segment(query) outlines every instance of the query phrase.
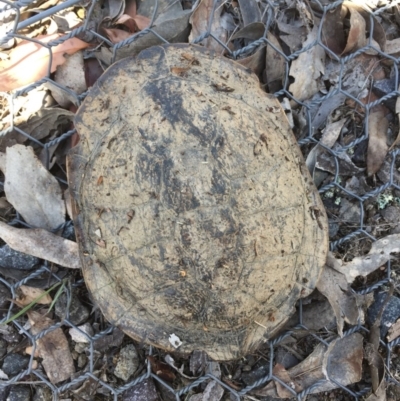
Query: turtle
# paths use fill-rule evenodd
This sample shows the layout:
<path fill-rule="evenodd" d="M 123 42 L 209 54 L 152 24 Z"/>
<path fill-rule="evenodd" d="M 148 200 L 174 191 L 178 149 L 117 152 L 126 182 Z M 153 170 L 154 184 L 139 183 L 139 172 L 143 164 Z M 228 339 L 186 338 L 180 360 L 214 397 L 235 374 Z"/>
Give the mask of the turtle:
<path fill-rule="evenodd" d="M 212 359 L 220 361 L 237 359 L 251 352 L 278 333 L 293 312 L 297 301 L 313 292 L 324 265 L 328 248 L 327 219 L 321 199 L 309 173 L 287 118 L 278 100 L 263 90 L 257 77 L 251 70 L 202 46 L 187 44 L 167 44 L 148 48 L 136 56 L 125 58 L 110 66 L 91 89 L 75 115 L 75 124 L 80 140 L 68 155 L 68 178 L 73 207 L 74 223 L 84 278 L 90 293 L 108 321 L 136 340 L 168 351 L 188 354 L 195 350 L 203 350 Z"/>

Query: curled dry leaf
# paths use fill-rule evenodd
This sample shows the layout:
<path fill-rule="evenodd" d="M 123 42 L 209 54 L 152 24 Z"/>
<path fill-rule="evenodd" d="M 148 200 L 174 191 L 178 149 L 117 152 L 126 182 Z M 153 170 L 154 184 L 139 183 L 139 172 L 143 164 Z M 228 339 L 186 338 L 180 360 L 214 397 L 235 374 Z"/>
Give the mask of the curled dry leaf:
<path fill-rule="evenodd" d="M 172 14 L 164 14 L 159 17 L 152 28 L 153 31 L 170 43 L 181 43 L 188 41 L 189 29 L 189 19 L 191 14 L 190 10 L 185 10 Z M 139 53 L 144 49 L 164 43 L 159 37 L 150 32 L 149 32 L 123 48 L 119 49 L 114 60 L 112 51 L 103 46 L 97 56 L 101 61 L 107 65 L 110 65 L 113 61 L 117 61 L 124 58 L 137 55 Z"/>
<path fill-rule="evenodd" d="M 17 300 L 19 306 L 24 306 L 28 305 L 43 294 L 46 292 L 42 289 L 23 285 L 18 288 L 18 296 Z M 40 304 L 44 305 L 52 303 L 52 299 L 50 295 L 46 293 L 43 297 L 36 301 L 39 305 Z"/>
<path fill-rule="evenodd" d="M 268 43 L 266 53 L 266 82 L 268 86 L 270 92 L 275 92 L 282 88 L 283 80 L 285 73 L 285 58 L 270 45 Z M 268 41 L 273 45 L 283 54 L 283 51 L 280 44 L 278 40 L 272 33 L 268 32 L 267 37 Z"/>
<path fill-rule="evenodd" d="M 292 62 L 289 74 L 291 76 L 295 79 L 294 83 L 290 85 L 289 90 L 297 100 L 302 101 L 310 98 L 319 91 L 319 81 L 324 72 L 325 53 L 321 46 L 315 45 L 310 49 L 300 54 L 298 58 Z M 307 40 L 304 42 L 303 49 L 315 42 L 317 38 L 318 28 L 316 25 L 308 35 Z"/>
<path fill-rule="evenodd" d="M 50 62 L 50 51 L 41 44 L 29 41 L 22 41 L 18 46 L 11 51 L 7 60 L 0 61 L 0 91 L 10 91 L 33 82 L 41 79 L 47 76 Z M 90 45 L 77 38 L 71 38 L 51 49 L 52 56 L 50 72 L 54 72 L 58 66 L 65 62 L 64 54 L 72 54 Z M 45 44 L 57 39 L 63 35 L 58 34 L 54 34 L 47 36 L 40 36 L 36 39 Z"/>
<path fill-rule="evenodd" d="M 344 1 L 343 4 L 325 15 L 325 19 L 322 22 L 322 40 L 325 46 L 331 50 L 335 55 L 344 55 L 352 53 L 368 44 L 367 32 L 371 32 L 371 23 L 370 19 L 372 14 L 363 7 L 362 3 L 358 4 L 354 4 L 354 2 Z M 385 51 L 386 43 L 386 36 L 383 28 L 376 17 L 372 15 L 373 21 L 373 32 L 372 34 L 374 42 L 380 47 L 380 50 Z M 348 32 L 347 37 L 344 33 Z M 349 24 L 349 29 L 346 28 Z"/>
<path fill-rule="evenodd" d="M 22 216 L 27 223 L 36 228 L 43 228 L 50 231 L 55 229 L 65 222 L 65 206 L 62 196 L 62 192 L 58 182 L 43 166 L 34 153 L 32 148 L 21 145 L 16 145 L 6 149 L 6 162 L 4 190 L 6 194 L 7 199 Z"/>
<path fill-rule="evenodd" d="M 214 8 L 214 0 L 201 0 L 201 1 L 193 13 L 190 19 L 190 22 L 192 26 L 192 30 L 189 37 L 189 41 L 191 42 L 199 36 L 208 31 L 210 18 Z M 216 0 L 216 5 L 211 25 L 210 32 L 223 43 L 227 43 L 227 32 L 221 24 L 221 16 L 223 9 L 221 0 Z M 199 43 L 206 47 L 222 54 L 224 52 L 225 48 L 218 43 L 213 37 L 208 37 Z"/>
<path fill-rule="evenodd" d="M 346 337 L 333 340 L 328 346 L 320 343 L 308 357 L 297 365 L 291 368 L 284 373 L 284 382 L 293 383 L 296 391 L 301 391 L 313 385 L 320 380 L 326 379 L 325 383 L 319 385 L 312 389 L 311 394 L 328 391 L 338 387 L 337 383 L 344 386 L 360 381 L 362 376 L 363 346 L 363 336 L 357 332 Z M 263 388 L 253 391 L 253 395 L 276 397 L 280 397 L 274 381 L 272 381 Z M 287 399 L 287 393 L 285 392 L 280 394 Z M 335 382 L 330 380 L 334 378 Z"/>
<path fill-rule="evenodd" d="M 397 97 L 396 102 L 395 108 L 395 112 L 400 122 L 400 97 Z M 396 146 L 400 143 L 400 126 L 399 128 L 399 132 L 397 133 L 397 137 L 393 144 L 391 146 L 389 150 L 390 151 Z M 400 85 L 399 88 L 398 90 L 400 90 Z"/>
<path fill-rule="evenodd" d="M 39 140 L 49 136 L 51 133 L 55 134 L 57 133 L 61 134 L 70 128 L 75 114 L 70 111 L 58 108 L 43 108 L 42 102 L 40 104 L 41 108 L 30 113 L 26 111 L 16 118 L 14 120 L 14 125 L 32 137 Z M 0 138 L 0 151 L 5 152 L 7 148 L 17 144 L 22 144 L 28 140 L 27 136 L 14 130 Z M 41 101 L 34 97 L 30 98 L 32 102 Z"/>
<path fill-rule="evenodd" d="M 12 249 L 58 264 L 62 266 L 76 269 L 80 268 L 80 262 L 78 252 L 78 246 L 75 242 L 62 238 L 43 229 L 20 229 L 12 227 L 0 221 L 0 238 L 9 245 Z"/>
<path fill-rule="evenodd" d="M 373 175 L 381 168 L 390 146 L 387 145 L 387 131 L 389 126 L 389 122 L 386 117 L 388 110 L 384 105 L 378 105 L 372 109 L 368 116 L 368 134 L 369 138 L 368 141 L 367 164 L 367 169 L 368 175 Z"/>
<path fill-rule="evenodd" d="M 250 24 L 253 23 L 262 21 L 261 20 L 261 14 L 259 6 L 257 0 L 238 0 L 240 8 L 240 11 L 243 22 L 243 26 L 245 27 Z"/>
<path fill-rule="evenodd" d="M 68 341 L 61 328 L 57 328 L 36 341 L 38 353 L 42 359 L 42 364 L 51 383 L 55 384 L 68 379 L 75 373 L 74 363 L 70 351 Z M 31 333 L 35 335 L 52 326 L 55 322 L 49 318 L 41 315 L 40 313 L 33 311 L 28 311 L 28 315 L 31 326 Z"/>
<path fill-rule="evenodd" d="M 400 253 L 400 234 L 393 234 L 378 240 L 372 244 L 371 249 L 367 255 L 356 257 L 351 262 L 343 262 L 339 259 L 335 258 L 331 259 L 330 267 L 344 274 L 347 280 L 347 282 L 351 284 L 357 276 L 366 276 L 382 266 L 393 257 L 392 254 Z"/>

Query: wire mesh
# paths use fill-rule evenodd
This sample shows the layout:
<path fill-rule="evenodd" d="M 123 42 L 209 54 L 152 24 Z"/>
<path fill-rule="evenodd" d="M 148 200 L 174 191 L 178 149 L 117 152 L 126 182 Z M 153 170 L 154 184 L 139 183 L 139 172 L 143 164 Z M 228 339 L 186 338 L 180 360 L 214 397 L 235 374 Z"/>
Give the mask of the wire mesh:
<path fill-rule="evenodd" d="M 318 188 L 323 200 L 345 197 L 359 207 L 358 223 L 332 234 L 330 247 L 333 251 L 364 238 L 374 241 L 379 238 L 365 222 L 367 202 L 380 196 L 400 190 L 398 171 L 400 150 L 395 148 L 386 157 L 388 167 L 384 182 L 376 182 L 372 190 L 363 194 L 357 193 L 342 185 L 339 167 L 340 157 L 368 140 L 368 116 L 373 107 L 398 97 L 399 77 L 398 67 L 400 60 L 376 48 L 371 35 L 366 46 L 347 56 L 339 57 L 326 46 L 322 37 L 322 29 L 328 13 L 340 6 L 343 2 L 311 1 L 320 19 L 317 39 L 305 47 L 289 54 L 283 53 L 266 35 L 273 25 L 277 10 L 286 2 L 266 0 L 260 2 L 264 8 L 263 19 L 266 30 L 262 37 L 237 50 L 233 50 L 211 32 L 213 11 L 208 25 L 209 29 L 200 36 L 194 39 L 192 43 L 199 43 L 210 37 L 224 47 L 226 56 L 235 59 L 250 54 L 261 45 L 274 49 L 285 61 L 285 73 L 282 88 L 274 95 L 279 99 L 287 98 L 296 103 L 302 110 L 305 122 L 303 132 L 298 132 L 298 143 L 306 154 L 311 146 L 319 143 L 320 131 L 314 127 L 314 117 L 319 107 L 331 98 L 340 93 L 363 109 L 365 114 L 357 134 L 352 141 L 333 149 L 320 144 L 334 159 L 334 174 Z M 161 386 L 169 390 L 172 398 L 185 399 L 191 390 L 210 380 L 218 382 L 232 399 L 241 399 L 254 389 L 272 380 L 279 382 L 298 400 L 302 400 L 325 381 L 320 381 L 299 393 L 272 373 L 276 347 L 295 330 L 309 330 L 302 323 L 302 302 L 298 307 L 298 325 L 267 343 L 269 347 L 269 372 L 258 380 L 238 390 L 230 386 L 212 373 L 205 374 L 184 387 L 174 388 L 154 373 L 148 361 L 145 373 L 122 385 L 111 384 L 100 378 L 96 371 L 95 362 L 96 357 L 95 346 L 96 341 L 111 334 L 114 328 L 105 324 L 93 336 L 82 332 L 70 318 L 69 311 L 75 289 L 84 288 L 84 282 L 78 278 L 73 285 L 64 289 L 66 300 L 65 314 L 60 321 L 36 335 L 32 335 L 20 319 L 13 320 L 12 325 L 33 348 L 29 362 L 25 370 L 7 380 L 1 380 L 0 389 L 9 389 L 20 383 L 34 383 L 45 386 L 51 390 L 53 399 L 73 397 L 71 391 L 90 379 L 108 391 L 107 399 L 116 399 L 128 389 L 151 377 Z M 50 68 L 53 48 L 71 38 L 88 35 L 110 48 L 113 62 L 122 49 L 150 32 L 162 42 L 168 42 L 153 29 L 157 11 L 155 7 L 149 27 L 114 45 L 90 24 L 96 0 L 89 0 L 83 5 L 87 11 L 83 24 L 58 39 L 45 43 L 21 34 L 24 29 L 60 11 L 78 4 L 81 0 L 69 0 L 43 10 L 25 19 L 21 17 L 28 7 L 32 7 L 35 1 L 14 1 L 0 0 L 0 19 L 7 28 L 0 40 L 0 45 L 4 48 L 16 39 L 22 39 L 39 44 L 49 51 L 48 76 L 10 94 L 5 94 L 10 112 L 9 127 L 0 133 L 2 137 L 14 131 L 26 137 L 30 142 L 43 149 L 46 155 L 45 165 L 50 168 L 50 156 L 49 149 L 69 139 L 76 132 L 73 128 L 54 139 L 45 141 L 35 139 L 15 125 L 14 101 L 43 84 L 50 82 L 75 98 L 78 105 L 85 97 L 86 93 L 78 95 L 68 88 L 53 81 Z M 81 332 L 87 339 L 88 362 L 86 371 L 61 385 L 52 384 L 42 369 L 35 367 L 35 352 L 37 340 L 60 327 L 73 328 Z M 318 45 L 341 65 L 338 83 L 327 93 L 310 101 L 301 101 L 295 98 L 289 90 L 291 79 L 289 73 L 291 61 Z M 358 95 L 344 87 L 342 79 L 347 65 L 356 57 L 372 50 L 393 63 L 394 79 L 393 90 L 377 100 L 365 104 L 360 101 Z M 21 280 L 9 280 L 0 276 L 0 280 L 10 291 L 11 297 L 15 298 L 17 288 L 36 278 L 45 276 L 52 282 L 62 282 L 65 276 L 55 273 L 48 262 L 44 261 L 39 267 Z M 388 263 L 384 277 L 357 288 L 354 293 L 367 294 L 383 288 L 390 282 L 392 275 L 392 264 Z M 381 346 L 385 349 L 387 380 L 399 385 L 390 373 L 392 352 L 400 343 L 400 337 L 390 343 L 381 338 Z M 354 386 L 345 387 L 332 378 L 324 380 L 333 382 L 354 400 L 360 400 L 371 389 L 367 386 L 355 390 Z M 400 1 L 389 1 L 370 13 L 370 33 L 374 28 L 374 18 L 396 6 Z M 369 333 L 368 328 L 360 324 L 347 330 L 344 337 L 356 332 Z M 30 227 L 17 213 L 9 224 L 21 227 Z M 69 233 L 73 222 L 69 221 L 57 230 L 62 229 L 64 233 Z M 310 331 L 317 342 L 328 345 L 324 338 Z M 12 303 L 3 322 L 15 313 Z M 214 9 L 222 3 L 214 0 Z M 60 177 L 60 182 L 67 184 Z"/>

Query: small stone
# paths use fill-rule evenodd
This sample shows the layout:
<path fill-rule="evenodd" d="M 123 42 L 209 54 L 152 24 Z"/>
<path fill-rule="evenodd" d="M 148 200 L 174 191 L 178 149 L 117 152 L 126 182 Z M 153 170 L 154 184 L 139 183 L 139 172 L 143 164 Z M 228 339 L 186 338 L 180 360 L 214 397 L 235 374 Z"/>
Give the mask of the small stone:
<path fill-rule="evenodd" d="M 12 298 L 10 289 L 5 285 L 2 283 L 0 283 L 0 311 L 2 311 L 2 317 L 5 316 L 6 313 L 9 306 L 10 302 L 9 300 Z"/>
<path fill-rule="evenodd" d="M 50 388 L 46 386 L 35 386 L 35 393 L 33 397 L 33 401 L 51 401 L 53 397 L 52 396 L 52 392 Z"/>
<path fill-rule="evenodd" d="M 359 202 L 355 201 L 351 202 L 344 198 L 342 198 L 341 203 L 340 211 L 339 215 L 339 219 L 344 222 L 351 223 L 360 223 L 360 217 L 361 215 Z"/>
<path fill-rule="evenodd" d="M 8 354 L 4 359 L 2 369 L 4 373 L 11 377 L 16 375 L 25 369 L 26 369 L 29 363 L 30 357 L 21 355 L 19 354 Z"/>
<path fill-rule="evenodd" d="M 121 349 L 118 360 L 117 364 L 114 371 L 114 375 L 125 381 L 129 379 L 137 369 L 139 365 L 139 357 L 136 350 L 135 346 L 133 344 L 129 344 Z"/>
<path fill-rule="evenodd" d="M 7 352 L 7 348 L 8 344 L 7 343 L 4 339 L 0 338 L 0 358 L 4 358 L 3 357 Z"/>
<path fill-rule="evenodd" d="M 268 365 L 264 365 L 254 369 L 250 372 L 243 372 L 242 375 L 242 380 L 246 385 L 247 386 L 251 385 L 258 380 L 268 375 L 269 370 L 269 366 Z"/>
<path fill-rule="evenodd" d="M 4 340 L 8 343 L 18 343 L 22 340 L 22 336 L 18 333 L 14 327 L 15 326 L 8 325 L 4 331 L 2 331 L 2 335 Z"/>
<path fill-rule="evenodd" d="M 21 385 L 17 385 L 11 387 L 9 394 L 7 398 L 7 401 L 30 401 L 31 399 L 31 393 L 30 388 L 29 386 Z"/>
<path fill-rule="evenodd" d="M 93 336 L 93 330 L 90 324 L 88 323 L 84 323 L 86 324 L 76 327 L 78 328 L 73 328 L 69 329 L 69 333 L 73 341 L 77 342 L 78 343 L 89 343 L 89 337 Z"/>
<path fill-rule="evenodd" d="M 384 309 L 381 320 L 380 325 L 380 330 L 381 338 L 385 337 L 389 329 L 396 321 L 400 316 L 400 298 L 392 296 L 388 301 Z M 386 299 L 387 292 L 382 291 L 375 293 L 375 301 L 370 307 L 368 311 L 368 322 L 371 326 L 374 323 L 382 306 Z"/>
<path fill-rule="evenodd" d="M 6 268 L 21 270 L 31 270 L 40 263 L 39 259 L 30 255 L 16 251 L 11 248 L 7 245 L 3 245 L 5 246 L 0 247 L 0 266 Z"/>
<path fill-rule="evenodd" d="M 79 325 L 87 321 L 89 314 L 89 309 L 82 304 L 79 300 L 75 293 L 71 293 L 71 302 L 69 310 L 69 319 L 73 325 Z M 67 300 L 67 296 L 63 293 L 59 298 L 56 303 L 55 310 L 56 315 L 61 319 L 64 319 L 66 316 Z"/>
<path fill-rule="evenodd" d="M 122 396 L 122 401 L 159 401 L 159 399 L 153 380 L 147 379 L 125 391 Z"/>
<path fill-rule="evenodd" d="M 77 361 L 78 367 L 81 369 L 85 367 L 87 363 L 88 358 L 87 357 L 85 354 L 80 354 Z"/>
<path fill-rule="evenodd" d="M 218 401 L 222 398 L 224 391 L 223 387 L 218 383 L 216 381 L 212 380 L 212 381 L 208 383 L 206 388 L 205 389 L 203 394 L 203 398 L 204 400 L 213 401 Z"/>
<path fill-rule="evenodd" d="M 10 387 L 4 387 L 0 388 L 0 401 L 6 401 L 10 390 Z"/>
<path fill-rule="evenodd" d="M 387 223 L 391 224 L 391 229 L 390 234 L 395 234 L 400 233 L 400 207 L 390 206 L 381 211 L 381 215 L 383 216 Z"/>

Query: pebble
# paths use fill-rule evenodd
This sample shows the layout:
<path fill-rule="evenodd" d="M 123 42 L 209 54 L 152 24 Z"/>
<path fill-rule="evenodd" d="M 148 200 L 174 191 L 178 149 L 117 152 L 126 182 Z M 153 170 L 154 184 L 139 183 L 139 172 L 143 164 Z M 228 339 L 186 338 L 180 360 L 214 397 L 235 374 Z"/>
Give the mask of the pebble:
<path fill-rule="evenodd" d="M 242 380 L 246 385 L 247 386 L 251 385 L 258 380 L 264 377 L 266 377 L 269 371 L 269 365 L 264 365 L 254 369 L 250 372 L 243 372 L 242 375 Z"/>
<path fill-rule="evenodd" d="M 25 356 L 18 354 L 8 354 L 4 359 L 2 367 L 3 372 L 10 377 L 11 377 L 16 375 L 25 369 L 26 369 L 29 363 L 30 358 L 29 356 Z"/>
<path fill-rule="evenodd" d="M 35 266 L 39 264 L 40 260 L 37 258 L 14 250 L 7 245 L 3 245 L 5 246 L 0 247 L 0 266 L 6 268 L 21 270 L 32 270 Z"/>
<path fill-rule="evenodd" d="M 400 316 L 400 298 L 392 296 L 389 300 L 386 306 L 382 315 L 380 329 L 381 338 L 385 337 L 390 327 Z M 375 293 L 374 299 L 375 299 L 374 303 L 370 307 L 368 311 L 368 322 L 370 325 L 373 324 L 380 310 L 382 305 L 386 298 L 387 292 L 380 291 Z"/>
<path fill-rule="evenodd" d="M 135 346 L 132 344 L 128 344 L 120 350 L 119 358 L 114 371 L 114 375 L 125 381 L 129 379 L 137 369 L 139 365 L 139 357 L 136 350 Z"/>
<path fill-rule="evenodd" d="M 16 385 L 11 387 L 9 394 L 7 398 L 7 401 L 30 401 L 31 399 L 31 394 L 30 387 L 25 385 Z"/>
<path fill-rule="evenodd" d="M 94 333 L 92 328 L 90 324 L 88 323 L 84 323 L 86 324 L 76 327 L 78 328 L 73 328 L 69 329 L 69 333 L 73 341 L 79 343 L 89 343 L 89 337 L 92 337 Z"/>
<path fill-rule="evenodd" d="M 122 396 L 122 401 L 159 401 L 159 398 L 153 380 L 147 379 L 125 391 Z"/>
<path fill-rule="evenodd" d="M 75 293 L 71 293 L 71 302 L 69 310 L 69 320 L 72 324 L 77 325 L 84 324 L 82 323 L 86 322 L 89 316 L 89 309 L 82 304 Z M 64 319 L 66 316 L 67 300 L 67 296 L 63 293 L 59 298 L 56 303 L 55 310 L 56 315 L 61 319 Z"/>
<path fill-rule="evenodd" d="M 33 397 L 33 401 L 51 401 L 53 397 L 52 396 L 52 392 L 50 388 L 46 386 L 35 386 L 35 393 Z"/>

